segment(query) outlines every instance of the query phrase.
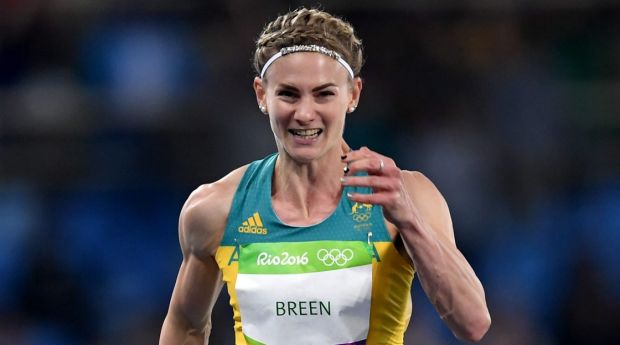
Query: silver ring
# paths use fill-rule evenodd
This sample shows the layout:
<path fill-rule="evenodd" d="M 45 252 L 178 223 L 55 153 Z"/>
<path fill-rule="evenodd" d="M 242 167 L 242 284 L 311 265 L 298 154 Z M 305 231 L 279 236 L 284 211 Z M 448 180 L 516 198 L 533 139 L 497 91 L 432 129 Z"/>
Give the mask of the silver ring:
<path fill-rule="evenodd" d="M 384 163 L 382 159 L 380 159 L 380 166 L 379 171 L 382 172 L 383 172 L 384 167 Z"/>

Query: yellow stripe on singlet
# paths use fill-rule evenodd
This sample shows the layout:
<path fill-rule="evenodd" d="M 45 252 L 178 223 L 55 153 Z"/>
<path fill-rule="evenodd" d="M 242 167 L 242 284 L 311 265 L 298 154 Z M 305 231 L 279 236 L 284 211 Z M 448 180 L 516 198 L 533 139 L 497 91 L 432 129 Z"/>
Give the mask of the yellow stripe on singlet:
<path fill-rule="evenodd" d="M 411 291 L 412 282 L 415 272 L 409 262 L 404 259 L 395 247 L 392 242 L 374 242 L 380 257 L 380 262 L 373 261 L 373 279 L 369 334 L 366 345 L 402 345 L 404 340 L 404 334 L 408 326 L 412 314 Z M 395 314 L 399 309 L 401 314 Z"/>
<path fill-rule="evenodd" d="M 226 284 L 230 298 L 229 302 L 233 310 L 233 314 L 235 338 L 235 345 L 247 345 L 242 332 L 242 327 L 240 311 L 235 288 L 238 271 L 238 261 L 233 261 L 229 266 L 228 264 L 231 256 L 233 255 L 235 248 L 234 246 L 221 246 L 217 249 L 215 259 L 223 274 L 223 280 Z"/>

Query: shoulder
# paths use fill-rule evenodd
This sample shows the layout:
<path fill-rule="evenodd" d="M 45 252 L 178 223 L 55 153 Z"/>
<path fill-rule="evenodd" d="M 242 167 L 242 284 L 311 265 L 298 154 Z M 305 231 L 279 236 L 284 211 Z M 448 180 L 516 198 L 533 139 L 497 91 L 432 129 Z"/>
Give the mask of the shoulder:
<path fill-rule="evenodd" d="M 452 222 L 448 205 L 445 199 L 439 190 L 431 180 L 422 173 L 418 171 L 412 171 L 402 170 L 402 176 L 405 187 L 413 203 L 424 219 L 437 232 L 441 234 L 447 239 L 454 243 L 454 235 Z"/>
<path fill-rule="evenodd" d="M 191 254 L 201 256 L 213 256 L 223 235 L 231 205 L 237 188 L 248 166 L 246 165 L 235 170 L 216 182 L 201 185 L 192 192 L 183 206 L 179 219 L 179 238 L 184 255 Z"/>
<path fill-rule="evenodd" d="M 403 179 L 405 183 L 407 190 L 411 192 L 416 192 L 411 197 L 417 197 L 431 200 L 425 200 L 434 203 L 445 204 L 445 200 L 440 192 L 433 182 L 421 172 L 417 171 L 401 170 Z"/>

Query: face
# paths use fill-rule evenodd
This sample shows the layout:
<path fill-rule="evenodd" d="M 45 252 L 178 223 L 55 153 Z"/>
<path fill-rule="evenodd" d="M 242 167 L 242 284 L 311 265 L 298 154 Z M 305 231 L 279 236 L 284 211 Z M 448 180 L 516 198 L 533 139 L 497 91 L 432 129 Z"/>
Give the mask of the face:
<path fill-rule="evenodd" d="M 265 106 L 268 112 L 271 126 L 280 154 L 286 154 L 297 161 L 310 162 L 337 150 L 339 155 L 346 113 L 349 108 L 357 105 L 361 88 L 361 78 L 356 78 L 350 82 L 348 71 L 335 60 L 321 53 L 300 52 L 290 54 L 278 59 L 268 68 L 264 79 L 256 78 L 254 84 L 259 106 Z"/>

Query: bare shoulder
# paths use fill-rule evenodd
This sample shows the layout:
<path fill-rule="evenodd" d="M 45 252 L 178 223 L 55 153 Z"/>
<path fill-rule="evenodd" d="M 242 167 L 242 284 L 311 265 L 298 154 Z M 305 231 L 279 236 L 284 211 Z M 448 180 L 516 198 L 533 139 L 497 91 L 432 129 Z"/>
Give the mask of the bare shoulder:
<path fill-rule="evenodd" d="M 227 219 L 236 190 L 247 168 L 247 165 L 235 170 L 216 182 L 201 185 L 190 194 L 181 211 L 179 222 L 179 238 L 184 255 L 191 254 L 204 258 L 214 255 L 224 233 Z"/>
<path fill-rule="evenodd" d="M 412 171 L 402 170 L 402 177 L 409 196 L 418 210 L 424 218 L 433 228 L 437 232 L 452 242 L 454 242 L 454 235 L 452 222 L 447 202 L 441 193 L 432 181 L 422 173 L 418 171 Z"/>
<path fill-rule="evenodd" d="M 409 191 L 415 192 L 415 196 L 433 199 L 433 201 L 441 203 L 445 203 L 445 200 L 433 182 L 421 172 L 417 171 L 402 170 L 402 175 L 405 183 Z M 431 201 L 430 199 L 425 201 Z"/>

